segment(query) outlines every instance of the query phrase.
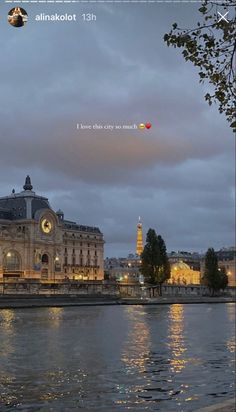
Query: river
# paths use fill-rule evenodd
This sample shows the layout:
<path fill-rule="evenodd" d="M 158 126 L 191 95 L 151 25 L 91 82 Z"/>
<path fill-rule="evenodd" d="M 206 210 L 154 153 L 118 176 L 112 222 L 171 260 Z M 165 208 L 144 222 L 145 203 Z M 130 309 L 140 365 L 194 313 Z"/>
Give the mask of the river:
<path fill-rule="evenodd" d="M 98 412 L 129 411 L 190 412 L 202 406 L 207 406 L 234 396 L 235 368 L 235 303 L 225 304 L 201 304 L 150 306 L 105 306 L 0 310 L 0 412 L 12 411 L 47 412 L 91 411 Z"/>

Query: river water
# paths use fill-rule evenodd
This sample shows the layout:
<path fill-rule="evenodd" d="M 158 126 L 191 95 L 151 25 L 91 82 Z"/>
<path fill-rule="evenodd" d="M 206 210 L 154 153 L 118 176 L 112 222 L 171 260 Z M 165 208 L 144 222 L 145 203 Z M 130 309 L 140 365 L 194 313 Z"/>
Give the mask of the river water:
<path fill-rule="evenodd" d="M 0 310 L 0 411 L 46 411 L 64 412 L 69 411 L 92 411 L 97 412 L 130 411 L 138 412 L 151 411 L 169 412 L 191 411 L 234 396 L 235 340 L 235 304 L 208 304 L 149 306 L 110 306 Z"/>

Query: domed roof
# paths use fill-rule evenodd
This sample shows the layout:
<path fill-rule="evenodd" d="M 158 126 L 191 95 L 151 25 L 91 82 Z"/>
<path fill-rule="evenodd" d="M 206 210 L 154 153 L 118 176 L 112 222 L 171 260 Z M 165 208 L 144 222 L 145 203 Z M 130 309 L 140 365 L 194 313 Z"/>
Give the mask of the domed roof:
<path fill-rule="evenodd" d="M 6 218 L 11 220 L 28 219 L 34 219 L 36 212 L 41 209 L 51 209 L 47 198 L 38 195 L 32 190 L 33 188 L 30 177 L 27 176 L 23 187 L 23 191 L 17 194 L 13 189 L 11 195 L 0 198 L 0 206 L 2 218 Z"/>
<path fill-rule="evenodd" d="M 189 270 L 190 268 L 185 262 L 181 261 L 180 261 L 178 262 L 177 262 L 172 265 L 172 269 L 177 270 L 187 270 L 185 269 Z"/>

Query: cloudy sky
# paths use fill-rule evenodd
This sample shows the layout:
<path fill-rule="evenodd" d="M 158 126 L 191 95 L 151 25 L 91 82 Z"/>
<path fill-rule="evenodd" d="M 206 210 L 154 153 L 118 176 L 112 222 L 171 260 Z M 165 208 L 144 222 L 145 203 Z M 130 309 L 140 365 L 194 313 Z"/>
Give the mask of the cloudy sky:
<path fill-rule="evenodd" d="M 5 16 L 12 6 L 1 4 L 0 37 L 1 56 L 0 75 L 0 197 L 9 194 L 12 189 L 21 190 L 26 174 L 30 174 L 35 191 L 48 197 L 54 209 L 62 208 L 67 218 L 84 224 L 100 226 L 106 241 L 105 256 L 124 256 L 135 251 L 136 222 L 141 215 L 145 234 L 150 226 L 163 236 L 169 250 L 195 250 L 202 251 L 211 246 L 217 248 L 232 245 L 234 241 L 234 138 L 223 115 L 219 114 L 216 106 L 209 107 L 204 101 L 205 86 L 199 85 L 197 73 L 191 64 L 184 61 L 179 50 L 167 48 L 162 38 L 176 20 L 183 27 L 192 27 L 197 21 L 197 4 L 109 4 L 27 5 L 29 20 L 25 28 L 15 28 L 9 25 Z M 97 122 L 105 124 L 139 123 L 148 121 L 153 124 L 149 131 L 83 131 L 75 129 L 77 123 L 93 124 Z M 35 14 L 42 13 L 81 13 L 92 12 L 97 16 L 96 22 L 51 23 L 34 21 Z"/>

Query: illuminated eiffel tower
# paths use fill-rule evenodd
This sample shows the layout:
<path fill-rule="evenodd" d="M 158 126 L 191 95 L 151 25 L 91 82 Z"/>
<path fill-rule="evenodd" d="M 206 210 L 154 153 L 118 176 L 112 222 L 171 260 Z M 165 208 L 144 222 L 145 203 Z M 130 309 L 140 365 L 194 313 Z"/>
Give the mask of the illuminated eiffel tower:
<path fill-rule="evenodd" d="M 143 251 L 143 241 L 142 226 L 141 219 L 139 216 L 139 220 L 137 226 L 137 234 L 136 249 L 136 253 L 139 257 Z"/>

